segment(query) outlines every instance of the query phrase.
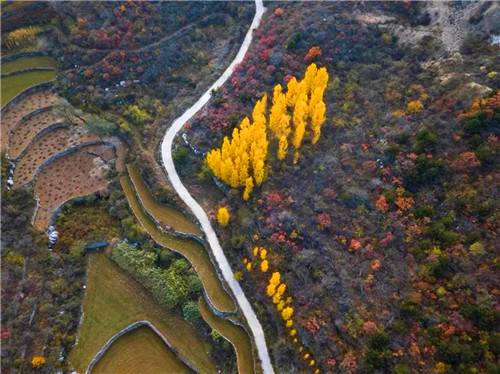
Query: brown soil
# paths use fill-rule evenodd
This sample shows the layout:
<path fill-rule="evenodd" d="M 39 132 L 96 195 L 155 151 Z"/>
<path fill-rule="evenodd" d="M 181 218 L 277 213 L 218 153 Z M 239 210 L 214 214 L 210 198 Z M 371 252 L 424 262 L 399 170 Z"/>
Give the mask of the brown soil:
<path fill-rule="evenodd" d="M 46 111 L 38 114 L 21 123 L 14 127 L 11 138 L 9 142 L 9 156 L 16 159 L 23 151 L 36 134 L 48 127 L 54 124 L 60 123 L 64 121 L 64 119 L 55 115 L 52 111 Z"/>
<path fill-rule="evenodd" d="M 2 125 L 1 129 L 2 133 L 2 149 L 5 149 L 8 141 L 8 136 L 10 132 L 23 117 L 36 110 L 45 107 L 54 105 L 59 101 L 59 96 L 54 93 L 46 91 L 41 91 L 28 96 L 17 105 L 10 108 L 2 117 Z"/>
<path fill-rule="evenodd" d="M 46 229 L 53 211 L 64 202 L 74 197 L 87 195 L 96 192 L 106 190 L 108 183 L 105 177 L 105 173 L 107 169 L 106 162 L 115 157 L 114 156 L 113 148 L 109 146 L 88 146 L 83 148 L 77 152 L 67 155 L 49 164 L 41 173 L 35 184 L 35 193 L 39 199 L 39 208 L 36 215 L 34 225 L 39 230 L 44 230 Z"/>
<path fill-rule="evenodd" d="M 70 129 L 62 128 L 50 132 L 44 135 L 33 144 L 28 151 L 18 163 L 15 170 L 14 177 L 14 183 L 13 188 L 17 188 L 33 179 L 36 169 L 45 161 L 49 158 L 71 147 L 88 142 L 99 141 L 100 139 L 97 135 L 87 132 L 80 132 L 75 128 Z"/>

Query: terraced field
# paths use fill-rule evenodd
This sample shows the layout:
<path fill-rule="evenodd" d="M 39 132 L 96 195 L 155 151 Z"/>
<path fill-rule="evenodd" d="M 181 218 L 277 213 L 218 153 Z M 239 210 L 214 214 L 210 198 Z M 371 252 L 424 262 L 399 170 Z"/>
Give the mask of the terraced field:
<path fill-rule="evenodd" d="M 199 309 L 203 319 L 215 330 L 222 336 L 231 343 L 236 353 L 238 370 L 239 374 L 254 373 L 254 366 L 251 342 L 247 333 L 243 328 L 234 324 L 228 320 L 217 316 L 212 311 L 204 299 L 200 297 L 199 304 Z"/>
<path fill-rule="evenodd" d="M 32 144 L 26 153 L 17 164 L 14 174 L 14 183 L 13 188 L 19 187 L 31 181 L 35 176 L 36 170 L 46 161 L 50 158 L 68 149 L 82 144 L 94 142 L 99 142 L 100 138 L 95 134 L 74 128 L 69 129 L 67 128 L 60 128 L 43 135 Z"/>
<path fill-rule="evenodd" d="M 147 211 L 164 227 L 174 228 L 176 231 L 201 236 L 202 232 L 200 228 L 186 217 L 182 212 L 174 208 L 158 204 L 154 199 L 149 189 L 143 180 L 138 171 L 133 165 L 128 165 L 127 169 L 131 180 L 142 204 Z"/>
<path fill-rule="evenodd" d="M 10 132 L 19 122 L 24 117 L 38 109 L 49 107 L 57 104 L 61 98 L 55 93 L 48 91 L 41 91 L 29 95 L 16 105 L 9 108 L 6 112 L 2 114 L 2 124 L 1 128 L 2 134 L 2 149 L 5 149 L 8 142 Z"/>
<path fill-rule="evenodd" d="M 92 359 L 110 338 L 123 329 L 135 322 L 145 320 L 153 324 L 170 343 L 176 351 L 200 373 L 215 373 L 217 369 L 208 354 L 206 346 L 202 338 L 191 325 L 176 315 L 168 313 L 156 303 L 153 298 L 107 257 L 103 252 L 89 254 L 87 288 L 83 306 L 84 318 L 78 333 L 78 343 L 71 352 L 69 358 L 69 366 L 81 373 L 84 373 Z M 103 366 L 97 365 L 94 372 L 111 367 L 108 360 L 116 362 L 112 354 L 103 362 Z M 121 349 L 117 349 L 116 353 L 121 359 L 125 357 Z M 149 372 L 142 369 L 134 372 Z M 116 373 L 121 371 L 110 371 Z M 135 351 L 140 350 L 136 347 Z"/>
<path fill-rule="evenodd" d="M 25 69 L 34 68 L 49 68 L 56 69 L 56 62 L 52 59 L 48 57 L 40 56 L 35 57 L 25 57 L 17 59 L 13 61 L 8 62 L 0 64 L 1 73 L 3 74 Z"/>
<path fill-rule="evenodd" d="M 123 189 L 130 205 L 136 217 L 151 236 L 157 243 L 181 254 L 189 260 L 198 273 L 206 292 L 214 307 L 218 310 L 225 313 L 235 312 L 236 308 L 232 299 L 222 285 L 219 279 L 215 268 L 208 255 L 204 246 L 194 239 L 183 239 L 161 231 L 145 213 L 136 195 L 135 191 L 129 178 L 124 176 L 120 180 Z"/>
<path fill-rule="evenodd" d="M 11 158 L 15 158 L 19 157 L 26 147 L 39 132 L 51 126 L 65 122 L 65 118 L 55 115 L 52 110 L 48 110 L 39 113 L 23 121 L 13 128 L 9 143 L 9 154 Z"/>
<path fill-rule="evenodd" d="M 182 362 L 176 356 L 164 342 L 152 329 L 147 326 L 142 326 L 129 332 L 121 337 L 111 345 L 103 356 L 97 363 L 92 370 L 92 374 L 101 374 L 118 373 L 125 374 L 148 373 L 156 373 L 175 374 L 192 373 L 193 371 Z"/>
<path fill-rule="evenodd" d="M 1 89 L 1 105 L 2 107 L 6 104 L 16 96 L 26 89 L 41 83 L 48 82 L 54 80 L 56 76 L 56 71 L 30 71 L 32 72 L 27 72 L 13 75 L 2 78 Z"/>
<path fill-rule="evenodd" d="M 106 190 L 108 183 L 104 175 L 108 169 L 106 162 L 114 157 L 113 147 L 99 145 L 101 146 L 87 146 L 74 153 L 65 156 L 54 161 L 44 168 L 35 183 L 35 193 L 39 199 L 39 208 L 36 215 L 34 225 L 39 230 L 44 230 L 46 229 L 53 211 L 63 203 L 72 198 Z"/>

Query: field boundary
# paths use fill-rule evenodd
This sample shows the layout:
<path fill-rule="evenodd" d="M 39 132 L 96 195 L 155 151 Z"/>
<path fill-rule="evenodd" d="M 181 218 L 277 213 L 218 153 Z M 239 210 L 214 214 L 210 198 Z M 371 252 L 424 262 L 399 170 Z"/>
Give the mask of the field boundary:
<path fill-rule="evenodd" d="M 27 88 L 18 94 L 2 107 L 0 109 L 0 115 L 2 115 L 13 106 L 17 105 L 23 99 L 27 96 L 37 92 L 44 91 L 48 91 L 54 87 L 54 82 L 57 80 L 55 79 L 49 81 L 38 84 Z"/>
<path fill-rule="evenodd" d="M 28 68 L 19 70 L 11 71 L 13 72 L 2 73 L 0 76 L 3 78 L 20 74 L 36 71 L 56 71 L 56 69 L 55 68 L 47 67 L 31 67 L 33 68 Z"/>
<path fill-rule="evenodd" d="M 91 374 L 92 370 L 95 365 L 102 357 L 106 352 L 111 345 L 119 338 L 127 333 L 136 329 L 142 326 L 146 326 L 152 329 L 163 341 L 176 356 L 180 360 L 187 366 L 192 370 L 197 373 L 198 371 L 193 367 L 191 363 L 182 357 L 179 353 L 161 333 L 152 323 L 146 320 L 142 320 L 133 323 L 123 329 L 117 333 L 106 342 L 104 346 L 100 349 L 91 361 L 85 373 L 87 374 Z"/>

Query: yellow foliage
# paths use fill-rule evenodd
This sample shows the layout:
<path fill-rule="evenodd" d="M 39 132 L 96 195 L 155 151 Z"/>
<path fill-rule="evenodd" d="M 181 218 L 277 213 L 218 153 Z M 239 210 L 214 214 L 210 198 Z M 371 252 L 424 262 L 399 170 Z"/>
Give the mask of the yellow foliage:
<path fill-rule="evenodd" d="M 273 302 L 274 304 L 278 304 L 281 300 L 281 295 L 277 293 L 275 293 L 273 297 Z"/>
<path fill-rule="evenodd" d="M 280 137 L 279 143 L 278 152 L 277 156 L 278 160 L 283 160 L 286 156 L 288 148 L 288 144 L 287 137 L 284 135 Z"/>
<path fill-rule="evenodd" d="M 251 177 L 248 177 L 246 180 L 245 185 L 245 189 L 243 194 L 243 198 L 244 200 L 248 200 L 251 193 L 254 187 L 253 181 Z"/>
<path fill-rule="evenodd" d="M 423 105 L 421 101 L 419 100 L 412 100 L 414 101 L 410 101 L 407 105 L 407 110 L 411 113 L 419 113 L 423 107 Z"/>
<path fill-rule="evenodd" d="M 5 36 L 5 44 L 8 49 L 24 47 L 34 42 L 37 34 L 42 30 L 40 27 L 34 27 L 30 26 L 30 27 L 21 28 L 13 31 L 9 33 Z"/>
<path fill-rule="evenodd" d="M 275 294 L 276 290 L 276 286 L 275 286 L 271 284 L 267 286 L 267 290 L 266 291 L 268 296 L 272 297 Z"/>
<path fill-rule="evenodd" d="M 267 255 L 267 250 L 265 248 L 262 248 L 261 252 L 260 250 L 260 256 L 262 260 L 265 260 Z"/>
<path fill-rule="evenodd" d="M 268 270 L 268 262 L 269 261 L 265 260 L 263 262 L 262 260 L 261 267 L 261 271 L 263 272 L 267 272 Z"/>
<path fill-rule="evenodd" d="M 286 289 L 286 285 L 285 283 L 281 283 L 278 287 L 277 289 L 277 293 L 280 295 L 283 295 Z"/>
<path fill-rule="evenodd" d="M 285 303 L 282 299 L 277 305 L 277 310 L 280 311 L 284 308 L 285 304 Z M 291 321 L 290 319 L 289 321 Z M 287 322 L 288 324 L 288 321 Z"/>
<path fill-rule="evenodd" d="M 220 207 L 218 210 L 217 220 L 221 226 L 225 226 L 228 224 L 230 216 L 228 211 L 227 208 L 223 207 Z"/>
<path fill-rule="evenodd" d="M 271 280 L 270 278 L 269 284 L 274 285 L 272 286 L 277 287 L 280 283 L 281 282 L 280 277 L 280 273 L 278 272 L 274 272 L 272 275 Z"/>
<path fill-rule="evenodd" d="M 446 365 L 442 362 L 438 362 L 435 366 L 436 372 L 439 373 L 444 373 L 446 370 Z"/>
<path fill-rule="evenodd" d="M 31 361 L 32 367 L 36 369 L 38 369 L 44 366 L 46 360 L 45 359 L 43 356 L 34 356 Z"/>
<path fill-rule="evenodd" d="M 291 317 L 293 313 L 293 308 L 289 306 L 288 306 L 282 310 L 282 316 L 283 320 L 287 321 L 287 320 L 291 319 Z"/>
<path fill-rule="evenodd" d="M 209 152 L 206 157 L 206 162 L 216 177 L 235 188 L 240 187 L 245 187 L 244 198 L 248 199 L 251 192 L 255 184 L 260 185 L 263 181 L 265 160 L 267 156 L 268 141 L 266 127 L 266 108 L 267 96 L 265 95 L 255 104 L 252 117 L 253 121 L 252 125 L 247 117 L 241 121 L 239 128 L 233 129 L 231 140 L 227 137 L 224 138 L 221 148 L 214 149 Z"/>

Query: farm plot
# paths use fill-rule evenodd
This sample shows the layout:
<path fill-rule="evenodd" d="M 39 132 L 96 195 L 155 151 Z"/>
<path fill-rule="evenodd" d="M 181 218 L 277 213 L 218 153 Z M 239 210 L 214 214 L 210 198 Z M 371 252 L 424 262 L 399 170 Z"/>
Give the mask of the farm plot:
<path fill-rule="evenodd" d="M 26 89 L 41 83 L 48 82 L 54 80 L 56 76 L 56 71 L 30 71 L 32 72 L 27 72 L 13 75 L 2 78 L 1 87 L 1 105 L 2 107 L 6 104 L 16 96 Z"/>
<path fill-rule="evenodd" d="M 85 372 L 91 360 L 110 338 L 120 331 L 134 322 L 146 320 L 156 327 L 178 353 L 182 357 L 186 360 L 200 373 L 215 373 L 217 370 L 207 351 L 207 346 L 198 332 L 188 323 L 180 317 L 161 308 L 152 297 L 123 271 L 103 252 L 97 252 L 89 255 L 88 267 L 87 288 L 83 305 L 83 322 L 78 332 L 78 343 L 71 352 L 69 358 L 70 367 L 81 373 Z M 134 372 L 147 372 L 144 370 L 137 370 Z M 122 372 L 113 370 L 112 372 Z"/>
<path fill-rule="evenodd" d="M 143 180 L 137 169 L 132 165 L 127 165 L 128 172 L 136 190 L 140 200 L 146 210 L 163 226 L 167 226 L 172 228 L 179 232 L 193 234 L 201 237 L 202 232 L 200 228 L 186 217 L 181 211 L 167 206 L 161 205 L 155 201 L 149 189 Z"/>
<path fill-rule="evenodd" d="M 184 239 L 171 234 L 166 233 L 160 230 L 144 211 L 137 197 L 129 178 L 124 176 L 120 180 L 123 189 L 132 210 L 139 221 L 157 243 L 163 246 L 181 254 L 190 262 L 198 273 L 207 295 L 215 308 L 224 313 L 232 313 L 236 311 L 236 307 L 232 299 L 224 288 L 219 278 L 216 270 L 204 246 L 194 239 Z"/>
<path fill-rule="evenodd" d="M 3 74 L 25 69 L 34 68 L 56 68 L 56 62 L 52 59 L 48 57 L 39 56 L 35 57 L 24 57 L 8 62 L 0 64 L 1 73 Z"/>
<path fill-rule="evenodd" d="M 37 230 L 46 230 L 51 216 L 54 210 L 66 201 L 74 197 L 87 195 L 96 192 L 106 190 L 108 184 L 106 179 L 105 174 L 108 169 L 107 162 L 114 157 L 113 148 L 104 146 L 87 146 L 76 152 L 67 155 L 54 161 L 42 170 L 39 177 L 35 183 L 35 193 L 39 199 L 39 208 L 36 215 L 34 225 Z"/>
<path fill-rule="evenodd" d="M 8 142 L 10 132 L 19 122 L 24 117 L 36 110 L 39 109 L 55 105 L 62 99 L 57 94 L 47 91 L 40 91 L 27 96 L 21 102 L 7 110 L 2 116 L 2 124 L 1 128 L 2 134 L 2 149 L 4 149 Z"/>
<path fill-rule="evenodd" d="M 192 370 L 176 357 L 176 356 L 158 335 L 149 326 L 141 326 L 117 339 L 108 349 L 92 370 L 93 374 L 119 373 L 124 374 L 147 373 L 172 373 L 170 374 L 192 373 Z"/>
<path fill-rule="evenodd" d="M 48 110 L 37 114 L 20 123 L 13 128 L 9 144 L 9 154 L 11 158 L 15 158 L 19 157 L 26 147 L 38 133 L 52 125 L 61 123 L 65 121 L 65 119 L 56 115 L 50 110 Z"/>
<path fill-rule="evenodd" d="M 14 183 L 13 188 L 20 187 L 34 178 L 36 170 L 48 159 L 69 148 L 82 144 L 92 142 L 100 142 L 100 137 L 90 132 L 86 132 L 76 127 L 72 128 L 62 128 L 51 131 L 41 137 L 30 147 L 26 153 L 17 164 L 14 174 Z"/>
<path fill-rule="evenodd" d="M 207 324 L 215 330 L 222 336 L 231 343 L 236 352 L 238 371 L 241 374 L 250 373 L 254 373 L 254 366 L 251 341 L 247 333 L 243 328 L 232 323 L 228 320 L 217 316 L 212 311 L 204 299 L 200 297 L 199 304 L 199 309 L 203 319 L 207 322 Z"/>

